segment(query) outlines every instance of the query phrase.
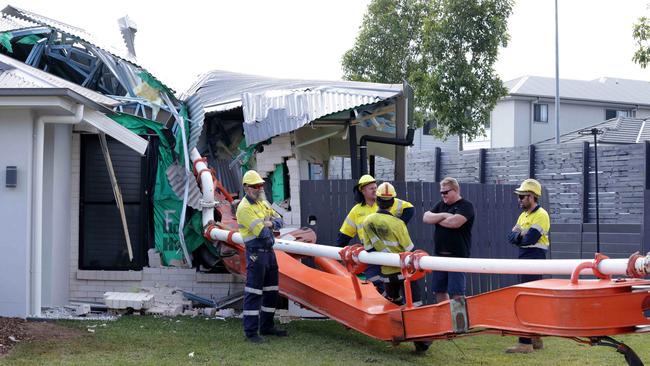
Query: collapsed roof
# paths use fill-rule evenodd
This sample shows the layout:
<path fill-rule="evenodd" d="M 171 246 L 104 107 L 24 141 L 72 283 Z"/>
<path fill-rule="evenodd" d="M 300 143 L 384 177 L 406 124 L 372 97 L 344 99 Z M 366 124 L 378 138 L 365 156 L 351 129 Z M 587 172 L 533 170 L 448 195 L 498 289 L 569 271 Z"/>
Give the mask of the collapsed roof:
<path fill-rule="evenodd" d="M 340 112 L 393 99 L 403 94 L 402 84 L 384 84 L 363 82 L 281 79 L 216 70 L 202 75 L 196 83 L 185 93 L 183 98 L 188 105 L 190 117 L 196 124 L 202 124 L 204 114 L 223 112 L 237 108 L 243 108 L 244 122 L 243 126 L 247 144 L 249 145 L 263 141 L 274 136 L 292 131 L 320 118 Z"/>
<path fill-rule="evenodd" d="M 82 87 L 106 95 L 117 103 L 106 103 L 115 111 L 134 115 L 166 124 L 174 120 L 174 116 L 183 105 L 176 99 L 172 90 L 136 63 L 133 41 L 136 26 L 127 18 L 123 18 L 120 23 L 128 52 L 121 52 L 82 29 L 12 6 L 7 6 L 0 13 L 0 53 L 18 60 L 28 65 L 69 81 Z"/>

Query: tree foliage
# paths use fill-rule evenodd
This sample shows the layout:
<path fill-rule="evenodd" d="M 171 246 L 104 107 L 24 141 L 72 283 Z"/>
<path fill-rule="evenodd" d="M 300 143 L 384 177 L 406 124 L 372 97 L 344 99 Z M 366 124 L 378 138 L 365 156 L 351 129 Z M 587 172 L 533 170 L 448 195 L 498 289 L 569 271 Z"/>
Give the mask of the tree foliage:
<path fill-rule="evenodd" d="M 633 61 L 638 64 L 645 69 L 650 61 L 650 19 L 646 17 L 640 17 L 633 27 L 633 37 L 637 43 L 637 48 L 633 56 Z"/>
<path fill-rule="evenodd" d="M 344 78 L 352 80 L 392 83 L 398 83 L 405 79 L 413 86 L 415 93 L 416 116 L 419 126 L 425 118 L 437 121 L 436 135 L 443 136 L 462 134 L 472 138 L 481 134 L 489 121 L 489 115 L 498 100 L 508 92 L 492 67 L 496 61 L 499 47 L 508 44 L 507 20 L 512 10 L 512 0 L 373 0 L 368 9 L 353 48 L 347 51 L 343 57 Z"/>

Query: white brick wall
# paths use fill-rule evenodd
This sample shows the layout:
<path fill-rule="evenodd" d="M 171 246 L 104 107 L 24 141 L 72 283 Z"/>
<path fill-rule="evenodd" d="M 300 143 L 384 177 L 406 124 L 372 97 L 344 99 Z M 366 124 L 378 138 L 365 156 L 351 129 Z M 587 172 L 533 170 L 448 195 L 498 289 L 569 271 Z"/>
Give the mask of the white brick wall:
<path fill-rule="evenodd" d="M 290 135 L 284 135 L 273 138 L 272 143 L 264 146 L 264 151 L 256 155 L 257 164 L 256 169 L 264 178 L 274 171 L 277 164 L 281 164 L 285 158 L 289 158 L 286 162 L 289 176 L 291 213 L 284 217 L 285 225 L 297 227 L 301 225 L 300 212 L 300 174 L 299 165 L 293 154 Z"/>
<path fill-rule="evenodd" d="M 72 184 L 72 197 L 70 219 L 71 230 L 70 253 L 70 300 L 77 301 L 103 302 L 103 294 L 110 291 L 123 292 L 137 291 L 140 287 L 151 287 L 157 284 L 178 288 L 208 298 L 218 299 L 233 293 L 243 290 L 243 281 L 232 274 L 216 274 L 198 273 L 193 269 L 171 268 L 145 268 L 141 271 L 94 271 L 78 269 L 79 257 L 79 210 L 80 188 L 80 134 L 73 134 L 72 147 Z"/>
<path fill-rule="evenodd" d="M 269 145 L 264 145 L 264 152 L 256 154 L 256 169 L 261 176 L 265 177 L 274 171 L 277 164 L 281 164 L 284 160 L 285 157 L 291 157 L 293 154 L 291 147 L 291 139 L 289 135 L 282 135 L 272 139 L 272 143 Z"/>

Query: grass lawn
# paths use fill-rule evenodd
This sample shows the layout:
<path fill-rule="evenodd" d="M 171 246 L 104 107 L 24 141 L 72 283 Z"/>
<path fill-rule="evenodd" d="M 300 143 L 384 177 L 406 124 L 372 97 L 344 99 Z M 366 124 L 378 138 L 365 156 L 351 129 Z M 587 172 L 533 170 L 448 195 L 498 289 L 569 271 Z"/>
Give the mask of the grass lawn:
<path fill-rule="evenodd" d="M 376 341 L 331 321 L 295 321 L 285 325 L 291 335 L 286 338 L 269 338 L 265 344 L 253 345 L 244 341 L 241 320 L 231 319 L 225 321 L 195 317 L 161 318 L 134 316 L 126 316 L 114 322 L 95 322 L 61 321 L 56 324 L 81 330 L 88 335 L 66 340 L 21 343 L 6 356 L 0 359 L 0 365 L 169 365 L 190 364 L 229 365 L 338 365 L 454 365 L 458 364 L 467 365 L 625 365 L 624 357 L 608 347 L 589 347 L 566 339 L 545 338 L 546 349 L 527 355 L 508 355 L 502 351 L 515 342 L 515 338 L 492 335 L 482 335 L 457 339 L 453 341 L 435 341 L 425 356 L 411 354 L 413 347 L 409 342 L 393 348 L 389 343 Z M 650 334 L 615 337 L 633 348 L 645 362 L 650 363 Z M 94 325 L 94 333 L 87 332 L 87 327 Z M 188 356 L 193 351 L 193 357 Z"/>

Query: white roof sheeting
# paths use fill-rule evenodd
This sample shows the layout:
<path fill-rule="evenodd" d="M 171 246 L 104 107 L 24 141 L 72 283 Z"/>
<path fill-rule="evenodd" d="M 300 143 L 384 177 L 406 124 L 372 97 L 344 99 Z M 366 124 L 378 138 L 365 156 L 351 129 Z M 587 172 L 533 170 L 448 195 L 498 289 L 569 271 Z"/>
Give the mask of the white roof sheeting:
<path fill-rule="evenodd" d="M 569 99 L 632 105 L 645 105 L 650 106 L 650 82 L 644 81 L 604 77 L 599 79 L 587 81 L 581 80 L 560 79 L 559 83 L 560 95 L 560 99 Z M 523 96 L 555 98 L 555 79 L 548 77 L 524 76 L 504 83 L 511 96 Z"/>
<path fill-rule="evenodd" d="M 203 113 L 225 111 L 239 107 L 243 107 L 245 136 L 248 144 L 256 143 L 277 135 L 295 130 L 312 121 L 330 114 L 396 97 L 402 93 L 402 85 L 343 81 L 329 81 L 286 79 L 280 79 L 216 70 L 205 74 L 185 93 L 185 101 L 189 104 L 202 107 Z M 198 120 L 201 110 L 190 108 L 192 120 Z"/>

